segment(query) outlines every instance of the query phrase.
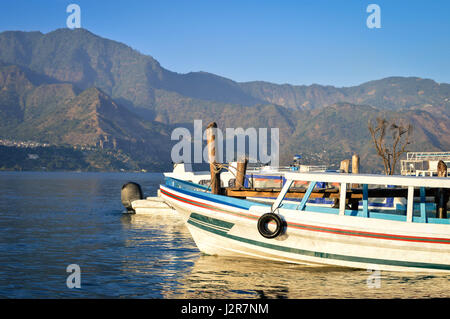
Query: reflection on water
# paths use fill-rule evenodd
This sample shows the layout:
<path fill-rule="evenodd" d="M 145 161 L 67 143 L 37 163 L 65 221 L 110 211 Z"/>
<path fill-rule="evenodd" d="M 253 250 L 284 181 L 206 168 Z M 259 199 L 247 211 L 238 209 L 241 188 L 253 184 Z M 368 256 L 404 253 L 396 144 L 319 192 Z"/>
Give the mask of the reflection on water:
<path fill-rule="evenodd" d="M 203 255 L 197 259 L 190 273 L 185 276 L 180 287 L 166 294 L 165 297 L 173 298 L 303 298 L 427 298 L 450 297 L 449 284 L 450 275 L 387 272 L 380 272 L 379 288 L 373 285 L 368 271 L 325 267 L 314 267 L 251 259 L 233 259 L 221 257 Z"/>
<path fill-rule="evenodd" d="M 296 265 L 249 259 L 231 259 L 202 255 L 196 247 L 186 227 L 176 214 L 157 212 L 152 215 L 124 215 L 120 199 L 120 187 L 130 180 L 141 184 L 146 195 L 153 197 L 162 179 L 162 174 L 62 173 L 10 173 L 0 172 L 0 298 L 221 298 L 381 298 L 450 297 L 449 275 L 392 273 L 381 272 L 381 288 L 368 288 L 367 281 L 369 274 L 364 270 L 352 270 L 332 268 L 314 268 Z M 69 289 L 66 285 L 66 267 L 73 262 L 81 267 L 81 289 Z"/>
<path fill-rule="evenodd" d="M 200 254 L 190 236 L 189 232 L 181 219 L 176 214 L 164 212 L 156 211 L 154 215 L 124 215 L 121 220 L 123 227 L 130 235 L 123 244 L 127 249 L 127 256 L 121 261 L 121 271 L 131 277 L 150 278 L 157 277 L 160 282 L 156 283 L 162 297 L 165 291 L 170 291 L 176 288 L 179 283 L 180 276 L 189 271 L 193 264 L 193 262 Z"/>
<path fill-rule="evenodd" d="M 135 181 L 142 185 L 144 192 L 147 196 L 154 196 L 162 178 L 162 174 L 90 173 L 64 173 L 0 172 L 0 298 L 81 298 L 128 297 L 163 298 L 162 291 L 173 289 L 178 284 L 177 280 L 192 266 L 194 257 L 200 256 L 186 229 L 162 216 L 124 216 L 120 198 L 121 185 L 129 181 Z M 66 267 L 70 264 L 78 264 L 81 269 L 81 289 L 68 289 L 66 285 L 67 274 Z"/>

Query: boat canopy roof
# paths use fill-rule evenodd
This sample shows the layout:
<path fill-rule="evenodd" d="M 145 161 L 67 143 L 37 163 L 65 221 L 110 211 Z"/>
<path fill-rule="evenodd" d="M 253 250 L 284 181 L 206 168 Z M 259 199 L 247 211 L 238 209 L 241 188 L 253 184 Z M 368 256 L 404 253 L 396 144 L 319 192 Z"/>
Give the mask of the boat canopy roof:
<path fill-rule="evenodd" d="M 446 188 L 450 188 L 450 178 L 446 177 L 412 176 L 407 176 L 395 175 L 391 176 L 375 174 L 354 174 L 332 173 L 311 172 L 309 173 L 286 172 L 284 177 L 288 180 L 308 181 L 325 182 L 351 183 L 360 184 L 394 185 L 401 186 Z"/>

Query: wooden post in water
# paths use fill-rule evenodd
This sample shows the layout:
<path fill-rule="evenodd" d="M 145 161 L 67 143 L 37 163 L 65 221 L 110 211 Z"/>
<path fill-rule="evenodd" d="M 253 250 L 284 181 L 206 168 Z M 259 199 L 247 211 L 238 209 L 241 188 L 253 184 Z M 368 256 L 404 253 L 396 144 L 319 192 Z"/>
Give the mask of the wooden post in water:
<path fill-rule="evenodd" d="M 448 169 L 446 164 L 441 159 L 438 163 L 437 168 L 437 173 L 438 177 L 447 177 L 447 169 Z"/>
<path fill-rule="evenodd" d="M 211 183 L 210 185 L 212 194 L 220 194 L 221 185 L 220 184 L 220 170 L 218 167 L 216 160 L 216 145 L 217 147 L 216 136 L 217 125 L 215 122 L 211 122 L 206 129 L 207 138 L 208 158 L 210 165 Z"/>
<path fill-rule="evenodd" d="M 340 171 L 344 173 L 349 173 L 349 170 L 350 160 L 348 159 L 344 160 L 342 160 L 340 164 Z"/>
<path fill-rule="evenodd" d="M 437 192 L 436 199 L 435 198 L 436 204 L 436 214 L 438 218 L 447 218 L 447 203 L 449 198 L 447 190 L 442 188 L 439 188 Z M 437 173 L 438 177 L 447 177 L 447 166 L 441 159 L 438 163 L 437 168 Z"/>
<path fill-rule="evenodd" d="M 352 157 L 352 173 L 355 174 L 359 174 L 360 159 L 358 154 L 354 154 Z"/>
<path fill-rule="evenodd" d="M 352 174 L 359 174 L 359 171 L 360 159 L 358 154 L 353 154 L 352 159 Z M 358 188 L 361 186 L 358 184 L 352 184 L 351 188 Z"/>
<path fill-rule="evenodd" d="M 244 188 L 245 177 L 248 160 L 245 156 L 244 158 L 238 161 L 237 163 L 236 182 L 236 186 L 240 188 Z"/>
<path fill-rule="evenodd" d="M 343 159 L 340 163 L 340 173 L 349 173 L 349 170 L 350 160 L 348 159 L 344 160 Z M 340 199 L 339 198 L 334 200 L 333 208 L 335 208 L 339 207 L 339 203 Z M 341 186 L 339 186 L 339 193 L 341 193 Z"/>

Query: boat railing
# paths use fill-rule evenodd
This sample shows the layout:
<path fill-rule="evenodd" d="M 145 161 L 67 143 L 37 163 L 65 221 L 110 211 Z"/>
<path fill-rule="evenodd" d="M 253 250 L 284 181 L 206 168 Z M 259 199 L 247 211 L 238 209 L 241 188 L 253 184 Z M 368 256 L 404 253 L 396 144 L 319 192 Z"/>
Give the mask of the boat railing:
<path fill-rule="evenodd" d="M 408 222 L 428 222 L 448 224 L 450 219 L 445 218 L 428 218 L 426 210 L 426 204 L 427 190 L 431 189 L 435 189 L 436 199 L 438 195 L 448 199 L 448 194 L 450 187 L 450 179 L 445 177 L 409 176 L 388 176 L 372 174 L 350 174 L 328 173 L 285 173 L 286 182 L 272 206 L 272 212 L 280 208 L 285 197 L 291 187 L 295 181 L 305 181 L 310 183 L 301 202 L 297 207 L 298 210 L 305 210 L 308 200 L 315 187 L 317 182 L 336 183 L 340 185 L 338 214 L 343 216 L 346 215 L 370 217 L 368 206 L 369 190 L 369 184 L 374 185 L 391 186 L 385 190 L 386 197 L 396 197 L 388 195 L 395 190 L 391 187 L 403 188 L 407 188 L 407 199 L 406 216 L 397 216 L 397 220 L 402 220 Z M 348 185 L 354 185 L 356 184 L 362 187 L 362 211 L 349 211 L 346 207 L 346 200 Z M 419 189 L 418 193 L 420 198 L 419 210 L 420 216 L 414 216 L 414 203 L 415 189 Z M 444 206 L 445 213 L 447 209 L 447 202 Z"/>
<path fill-rule="evenodd" d="M 450 152 L 408 152 L 407 155 L 407 160 L 450 160 Z"/>

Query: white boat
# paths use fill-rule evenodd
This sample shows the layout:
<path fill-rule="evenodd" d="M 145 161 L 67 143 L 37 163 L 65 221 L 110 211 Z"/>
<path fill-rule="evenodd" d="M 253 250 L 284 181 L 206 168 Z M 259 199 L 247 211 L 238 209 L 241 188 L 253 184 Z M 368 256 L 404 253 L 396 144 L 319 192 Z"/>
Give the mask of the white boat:
<path fill-rule="evenodd" d="M 275 201 L 271 205 L 244 199 L 240 199 L 208 193 L 206 186 L 167 177 L 165 185 L 160 186 L 161 198 L 178 212 L 185 222 L 200 251 L 210 255 L 220 255 L 236 257 L 242 256 L 311 265 L 325 265 L 393 271 L 450 272 L 450 219 L 437 217 L 426 210 L 425 199 L 431 189 L 450 189 L 450 179 L 434 177 L 388 176 L 361 174 L 316 173 L 291 173 L 285 173 L 286 182 Z M 369 185 L 393 185 L 407 190 L 407 205 L 404 211 L 374 212 L 369 209 Z M 340 184 L 340 203 L 338 208 L 312 206 L 308 201 L 317 181 Z M 346 208 L 347 184 L 361 184 L 363 189 L 362 209 L 352 210 Z M 286 203 L 285 197 L 295 181 L 309 181 L 309 187 L 300 203 Z M 415 187 L 419 192 L 420 202 L 418 206 L 414 206 Z"/>
<path fill-rule="evenodd" d="M 155 212 L 168 213 L 173 213 L 175 212 L 174 208 L 164 201 L 160 196 L 160 191 L 158 190 L 157 196 L 151 197 L 147 197 L 144 199 L 138 199 L 131 202 L 131 206 L 132 208 L 131 212 L 139 214 L 154 214 Z"/>
<path fill-rule="evenodd" d="M 447 172 L 450 176 L 450 152 L 407 152 L 405 160 L 401 160 L 401 175 L 410 176 L 437 176 L 437 169 L 438 163 L 441 159 L 448 167 Z"/>

